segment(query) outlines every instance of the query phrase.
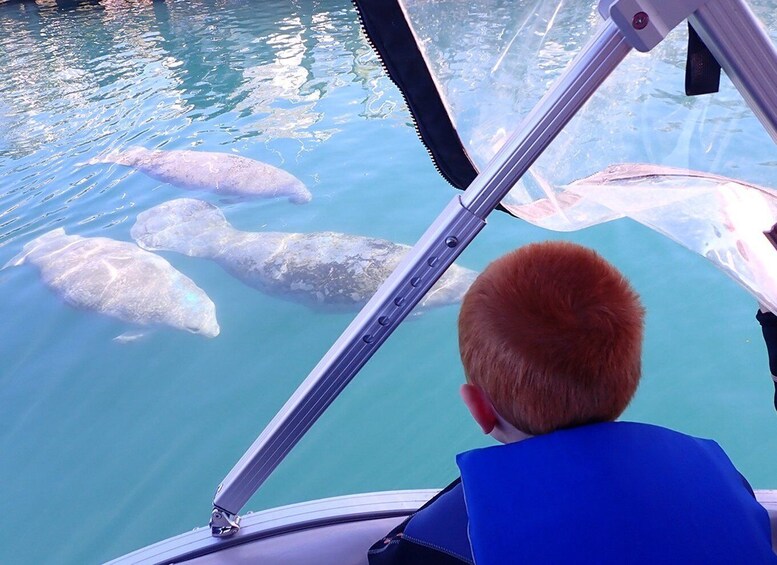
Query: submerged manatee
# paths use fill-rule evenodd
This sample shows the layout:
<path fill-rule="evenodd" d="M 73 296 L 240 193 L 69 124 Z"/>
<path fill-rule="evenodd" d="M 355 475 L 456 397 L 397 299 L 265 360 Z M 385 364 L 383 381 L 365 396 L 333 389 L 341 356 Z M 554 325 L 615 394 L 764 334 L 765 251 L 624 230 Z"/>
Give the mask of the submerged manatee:
<path fill-rule="evenodd" d="M 164 259 L 133 244 L 100 237 L 89 238 L 67 234 L 61 227 L 45 234 L 26 244 L 22 252 L 3 267 L 15 266 L 30 262 L 38 268 L 43 282 L 72 306 L 99 312 L 133 324 L 146 325 L 164 325 L 213 338 L 220 333 L 215 314 L 215 306 L 206 294 L 187 277 L 178 271 Z"/>
<path fill-rule="evenodd" d="M 267 293 L 290 298 L 316 308 L 351 309 L 364 305 L 411 247 L 384 240 L 332 232 L 307 233 L 259 232 L 238 231 L 231 226 L 217 207 L 203 201 L 185 198 L 167 202 L 140 213 L 130 233 L 141 247 L 152 250 L 170 250 L 193 256 L 211 259 L 245 283 Z M 453 264 L 421 301 L 420 306 L 429 307 L 459 302 L 477 274 L 473 271 Z"/>
<path fill-rule="evenodd" d="M 134 168 L 153 178 L 182 188 L 196 190 L 208 190 L 224 195 L 248 197 L 269 198 L 286 196 L 293 203 L 305 203 L 311 200 L 311 193 L 301 181 L 289 173 L 273 166 L 248 158 L 226 153 L 184 150 L 151 150 L 140 147 L 130 147 L 122 151 L 116 150 L 90 160 L 88 164 L 105 163 L 113 163 Z"/>

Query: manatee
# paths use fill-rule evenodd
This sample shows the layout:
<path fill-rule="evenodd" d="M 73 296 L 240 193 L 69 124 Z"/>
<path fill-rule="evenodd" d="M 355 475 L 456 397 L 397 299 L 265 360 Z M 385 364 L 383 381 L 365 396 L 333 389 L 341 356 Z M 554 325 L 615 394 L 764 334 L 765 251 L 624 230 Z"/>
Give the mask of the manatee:
<path fill-rule="evenodd" d="M 151 150 L 141 147 L 130 147 L 124 150 L 115 150 L 90 160 L 87 164 L 112 163 L 132 167 L 157 180 L 190 190 L 209 190 L 221 195 L 262 198 L 287 197 L 291 202 L 299 204 L 309 202 L 313 196 L 301 181 L 289 173 L 273 166 L 248 158 L 226 153 L 184 150 Z"/>
<path fill-rule="evenodd" d="M 62 227 L 42 235 L 24 246 L 23 251 L 2 268 L 31 263 L 39 269 L 42 281 L 68 304 L 77 308 L 96 311 L 126 322 L 143 326 L 162 325 L 210 337 L 218 336 L 220 330 L 216 318 L 214 304 L 203 290 L 164 259 L 133 244 L 102 237 L 84 237 L 66 234 Z"/>
<path fill-rule="evenodd" d="M 318 310 L 346 310 L 358 308 L 366 303 L 411 247 L 385 240 L 333 232 L 302 233 L 266 232 L 244 232 L 231 227 L 219 208 L 200 200 L 184 198 L 163 203 L 139 214 L 130 234 L 142 248 L 153 250 L 168 250 L 215 261 L 231 274 L 246 284 L 269 294 L 293 300 Z M 422 300 L 419 306 L 430 307 L 459 302 L 476 276 L 476 272 L 453 264 Z"/>

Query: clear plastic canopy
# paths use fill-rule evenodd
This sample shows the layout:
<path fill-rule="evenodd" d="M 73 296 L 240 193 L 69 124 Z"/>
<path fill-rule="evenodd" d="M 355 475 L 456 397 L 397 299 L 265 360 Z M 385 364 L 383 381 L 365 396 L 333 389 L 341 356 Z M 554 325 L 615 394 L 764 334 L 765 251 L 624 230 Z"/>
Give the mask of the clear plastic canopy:
<path fill-rule="evenodd" d="M 540 227 L 560 231 L 572 231 L 625 216 L 642 223 L 709 259 L 772 309 L 777 310 L 777 251 L 765 235 L 777 221 L 777 193 L 767 188 L 777 167 L 775 144 L 724 74 L 718 93 L 688 98 L 684 91 L 688 28 L 684 22 L 650 53 L 632 52 L 501 203 L 508 212 Z M 400 7 L 460 145 L 459 161 L 468 160 L 474 174 L 485 166 L 603 21 L 595 2 L 578 0 L 478 0 L 472 3 L 455 0 L 401 0 Z M 777 10 L 762 0 L 751 5 L 774 41 L 777 36 Z M 430 128 L 406 92 L 423 139 L 444 175 L 447 168 L 426 131 Z"/>

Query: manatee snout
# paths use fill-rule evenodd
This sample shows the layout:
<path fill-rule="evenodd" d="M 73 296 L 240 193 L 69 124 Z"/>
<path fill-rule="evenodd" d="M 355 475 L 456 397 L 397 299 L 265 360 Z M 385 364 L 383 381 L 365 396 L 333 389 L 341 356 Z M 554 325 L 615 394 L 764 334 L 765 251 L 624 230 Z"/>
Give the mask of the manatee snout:
<path fill-rule="evenodd" d="M 210 338 L 214 338 L 220 334 L 220 327 L 214 318 L 212 323 L 208 323 L 204 325 L 200 326 L 193 325 L 184 327 L 186 330 L 194 334 L 199 335 Z"/>
<path fill-rule="evenodd" d="M 289 201 L 295 204 L 306 204 L 312 200 L 312 195 L 310 191 L 303 185 L 289 197 Z"/>
<path fill-rule="evenodd" d="M 210 338 L 218 336 L 220 332 L 220 327 L 217 321 L 215 304 L 211 300 L 204 291 L 198 289 L 198 291 L 190 291 L 186 293 L 183 299 L 185 306 L 181 310 L 181 315 L 179 319 L 180 327 L 185 330 L 197 335 L 201 335 Z"/>

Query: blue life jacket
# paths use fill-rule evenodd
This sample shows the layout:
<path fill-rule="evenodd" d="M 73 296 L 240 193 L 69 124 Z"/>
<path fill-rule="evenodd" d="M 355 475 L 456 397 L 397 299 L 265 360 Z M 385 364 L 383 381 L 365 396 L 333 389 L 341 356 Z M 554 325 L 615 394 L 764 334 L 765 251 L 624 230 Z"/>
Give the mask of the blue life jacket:
<path fill-rule="evenodd" d="M 716 442 L 695 438 L 656 426 L 624 422 L 589 425 L 530 438 L 520 442 L 469 451 L 458 456 L 469 523 L 469 536 L 476 565 L 593 563 L 598 564 L 756 564 L 777 563 L 777 557 L 772 550 L 768 513 L 755 499 L 749 486 Z"/>

